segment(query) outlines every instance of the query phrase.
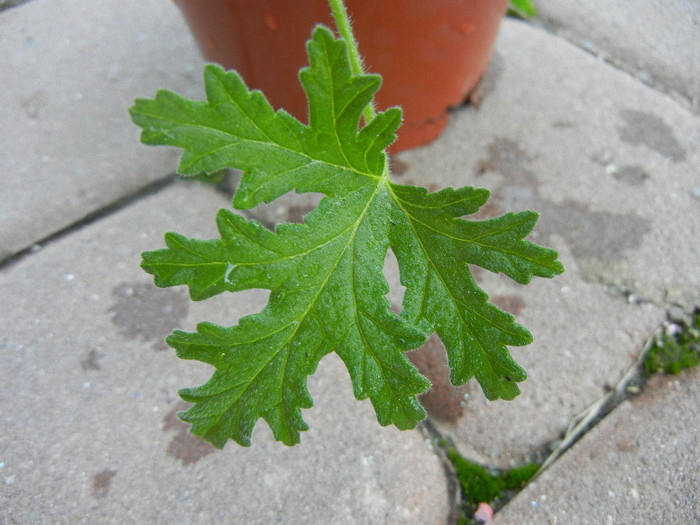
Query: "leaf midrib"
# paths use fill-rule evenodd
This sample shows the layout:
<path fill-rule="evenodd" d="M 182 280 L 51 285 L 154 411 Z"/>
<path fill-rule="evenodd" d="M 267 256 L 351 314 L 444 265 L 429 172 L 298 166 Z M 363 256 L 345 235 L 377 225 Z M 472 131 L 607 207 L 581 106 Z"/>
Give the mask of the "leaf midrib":
<path fill-rule="evenodd" d="M 248 384 L 231 403 L 227 404 L 226 409 L 221 412 L 222 415 L 217 420 L 235 404 L 245 393 L 249 389 L 265 367 L 275 359 L 285 346 L 289 346 L 303 324 L 303 322 L 306 318 L 313 310 L 318 299 L 323 292 L 331 277 L 335 272 L 344 254 L 352 245 L 360 225 L 372 203 L 379 193 L 382 184 L 377 184 L 374 192 L 368 200 L 366 205 L 353 225 L 353 231 L 348 241 L 341 251 L 339 249 L 339 255 L 335 263 L 329 271 L 322 284 L 318 287 L 318 291 L 305 310 L 300 316 L 276 330 L 266 333 L 265 337 L 269 337 L 284 330 L 297 321 L 297 325 L 285 342 L 272 352 L 269 359 L 264 362 L 247 382 Z M 283 383 L 286 377 L 286 371 L 292 350 L 290 347 L 283 365 L 283 371 L 281 376 Z M 237 387 L 245 382 L 240 382 L 216 394 L 220 395 Z M 265 338 L 255 340 L 239 343 L 233 346 L 241 345 L 259 341 Z M 305 253 L 309 253 L 319 247 L 317 247 Z M 342 232 L 346 232 L 351 228 L 348 228 Z M 353 299 L 355 288 L 353 285 Z M 383 182 L 386 177 L 382 177 Z"/>

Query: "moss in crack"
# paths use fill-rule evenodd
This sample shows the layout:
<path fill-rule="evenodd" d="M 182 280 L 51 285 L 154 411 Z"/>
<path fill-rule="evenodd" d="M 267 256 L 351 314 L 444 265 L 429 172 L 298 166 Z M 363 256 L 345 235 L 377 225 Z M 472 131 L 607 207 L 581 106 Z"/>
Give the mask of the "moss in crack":
<path fill-rule="evenodd" d="M 644 376 L 648 377 L 657 373 L 678 374 L 684 369 L 696 366 L 700 363 L 700 309 L 696 309 L 689 319 L 685 319 L 678 323 L 669 323 L 663 331 L 655 339 L 644 361 Z"/>
<path fill-rule="evenodd" d="M 496 510 L 500 508 L 525 486 L 539 469 L 539 464 L 531 463 L 509 470 L 503 470 L 487 468 L 472 462 L 461 456 L 455 448 L 443 443 L 449 458 L 453 465 L 461 486 L 463 499 L 462 514 L 458 521 L 458 525 L 467 525 L 480 522 L 472 519 L 480 503 L 487 503 Z"/>

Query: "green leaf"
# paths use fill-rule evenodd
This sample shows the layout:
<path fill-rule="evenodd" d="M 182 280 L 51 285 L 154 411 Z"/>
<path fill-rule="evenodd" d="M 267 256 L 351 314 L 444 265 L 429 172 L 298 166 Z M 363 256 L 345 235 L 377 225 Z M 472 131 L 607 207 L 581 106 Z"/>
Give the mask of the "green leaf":
<path fill-rule="evenodd" d="M 463 215 L 474 213 L 488 199 L 488 191 L 470 188 L 448 189 L 431 195 L 423 188 L 391 185 L 394 194 L 390 243 L 399 261 L 402 283 L 406 287 L 403 316 L 414 323 L 429 327 L 438 333 L 447 350 L 452 384 L 463 384 L 475 375 L 488 399 L 513 399 L 519 392 L 516 382 L 526 380 L 526 374 L 511 358 L 505 345 L 527 345 L 533 340 L 529 332 L 514 322 L 513 317 L 487 302 L 489 298 L 475 283 L 466 264 L 475 264 L 494 272 L 502 272 L 521 284 L 527 284 L 533 275 L 550 277 L 562 271 L 556 252 L 542 248 L 523 240 L 534 226 L 538 216 L 535 212 L 510 213 L 495 219 L 472 223 L 458 218 Z"/>
<path fill-rule="evenodd" d="M 177 331 L 166 340 L 182 359 L 195 359 L 212 365 L 216 371 L 205 385 L 180 391 L 182 398 L 195 404 L 180 416 L 192 424 L 192 432 L 222 448 L 229 438 L 248 446 L 255 421 L 265 418 L 277 440 L 292 445 L 307 428 L 300 411 L 313 405 L 305 383 L 325 354 L 336 352 L 348 368 L 356 399 L 370 398 L 380 423 L 410 429 L 426 415 L 415 397 L 431 385 L 409 362 L 405 353 L 422 345 L 433 330 L 438 332 L 447 349 L 455 385 L 476 376 L 489 398 L 512 398 L 525 375 L 509 355 L 506 345 L 529 344 L 532 336 L 505 313 L 489 303 L 470 275 L 467 264 L 476 264 L 525 284 L 534 275 L 550 277 L 563 271 L 555 252 L 524 241 L 538 218 L 534 212 L 512 213 L 488 221 L 470 222 L 459 217 L 476 212 L 487 200 L 489 192 L 472 188 L 450 189 L 431 194 L 426 189 L 392 184 L 385 151 L 401 121 L 401 110 L 392 107 L 361 127 L 361 114 L 381 85 L 378 75 L 352 75 L 345 43 L 319 25 L 308 44 L 310 66 L 299 74 L 309 100 L 309 126 L 302 124 L 283 111 L 274 111 L 260 93 L 248 90 L 236 72 L 226 72 L 214 64 L 205 67 L 206 102 L 191 101 L 163 90 L 152 100 L 138 99 L 130 111 L 134 121 L 143 128 L 142 142 L 183 148 L 179 171 L 189 175 L 232 167 L 245 171 L 232 204 L 243 210 L 293 191 L 324 193 L 323 201 L 299 224 L 279 224 L 274 232 L 229 210 L 219 210 L 217 220 L 220 239 L 198 240 L 168 232 L 165 249 L 144 253 L 142 265 L 160 287 L 186 285 L 195 301 L 222 293 L 254 288 L 271 290 L 269 302 L 262 311 L 244 318 L 231 328 L 201 323 L 194 334 Z M 389 289 L 382 272 L 389 246 L 396 253 L 406 291 L 403 313 L 394 315 L 385 296 Z"/>
<path fill-rule="evenodd" d="M 508 7 L 508 14 L 519 17 L 525 19 L 534 17 L 537 13 L 537 11 L 531 0 L 510 0 Z"/>

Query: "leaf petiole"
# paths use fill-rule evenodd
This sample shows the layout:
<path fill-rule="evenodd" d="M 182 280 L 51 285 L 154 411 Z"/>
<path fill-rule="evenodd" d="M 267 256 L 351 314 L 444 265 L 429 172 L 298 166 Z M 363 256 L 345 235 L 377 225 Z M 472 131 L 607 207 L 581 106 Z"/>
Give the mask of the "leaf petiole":
<path fill-rule="evenodd" d="M 363 75 L 365 72 L 362 60 L 345 5 L 343 0 L 329 0 L 329 4 L 340 36 L 345 40 L 349 53 L 351 69 L 354 75 Z M 374 105 L 374 100 L 372 99 L 362 113 L 366 123 L 369 124 L 376 116 L 376 111 Z"/>

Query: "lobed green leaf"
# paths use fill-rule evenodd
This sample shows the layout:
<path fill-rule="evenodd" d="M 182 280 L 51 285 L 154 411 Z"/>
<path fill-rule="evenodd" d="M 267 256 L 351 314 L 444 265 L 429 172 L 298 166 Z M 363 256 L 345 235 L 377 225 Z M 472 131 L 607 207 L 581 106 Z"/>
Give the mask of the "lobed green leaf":
<path fill-rule="evenodd" d="M 192 432 L 221 447 L 230 439 L 247 446 L 256 420 L 263 418 L 277 439 L 289 445 L 299 442 L 300 432 L 308 428 L 300 412 L 313 404 L 305 383 L 325 355 L 335 351 L 347 366 L 356 399 L 370 398 L 380 423 L 410 429 L 426 415 L 415 397 L 431 386 L 411 364 L 404 353 L 423 344 L 434 330 L 445 344 L 454 385 L 476 377 L 489 399 L 513 399 L 526 375 L 509 354 L 507 345 L 528 345 L 532 336 L 509 315 L 488 302 L 488 297 L 474 281 L 466 264 L 475 264 L 526 284 L 533 276 L 550 277 L 563 271 L 555 252 L 524 240 L 538 220 L 535 212 L 508 213 L 494 220 L 470 221 L 460 218 L 474 213 L 488 200 L 488 191 L 469 187 L 430 193 L 424 188 L 391 184 L 385 148 L 393 141 L 402 116 L 398 108 L 389 109 L 361 127 L 361 114 L 381 84 L 380 76 L 352 74 L 345 42 L 318 26 L 308 44 L 310 66 L 299 74 L 309 101 L 309 126 L 300 123 L 284 111 L 275 112 L 259 92 L 248 90 L 238 75 L 211 64 L 205 67 L 206 102 L 191 101 L 162 90 L 151 100 L 139 99 L 131 110 L 133 121 L 143 128 L 142 142 L 183 148 L 179 171 L 191 175 L 233 167 L 245 172 L 233 200 L 234 208 L 246 209 L 274 199 L 290 191 L 324 193 L 324 199 L 300 224 L 280 224 L 274 232 L 229 210 L 219 210 L 217 221 L 220 239 L 199 240 L 172 233 L 165 234 L 166 249 L 143 253 L 142 269 L 153 275 L 157 286 L 188 286 L 191 298 L 199 301 L 221 293 L 256 288 L 271 290 L 268 306 L 228 328 L 202 322 L 195 333 L 176 331 L 167 340 L 181 358 L 203 361 L 216 369 L 208 383 L 179 392 L 182 398 L 195 404 L 180 417 L 192 424 Z M 390 311 L 382 269 L 389 247 L 396 253 L 406 294 L 400 316 Z"/>

